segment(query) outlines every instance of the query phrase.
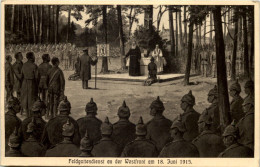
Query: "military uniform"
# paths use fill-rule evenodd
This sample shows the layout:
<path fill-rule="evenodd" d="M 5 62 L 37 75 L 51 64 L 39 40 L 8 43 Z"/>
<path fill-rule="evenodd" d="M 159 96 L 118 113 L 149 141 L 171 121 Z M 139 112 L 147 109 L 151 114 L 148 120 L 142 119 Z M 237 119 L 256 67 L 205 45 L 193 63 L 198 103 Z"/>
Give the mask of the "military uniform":
<path fill-rule="evenodd" d="M 92 156 L 91 151 L 93 148 L 92 142 L 93 141 L 89 140 L 88 133 L 86 130 L 85 136 L 81 139 L 80 146 L 81 154 L 80 152 L 79 157 L 93 157 L 93 154 Z"/>
<path fill-rule="evenodd" d="M 211 130 L 215 133 L 219 134 L 220 130 L 220 119 L 219 112 L 218 103 L 213 103 L 207 108 L 206 109 L 206 110 L 209 114 L 213 120 L 213 123 L 211 127 Z M 205 112 L 204 110 L 203 113 Z"/>
<path fill-rule="evenodd" d="M 5 88 L 7 93 L 6 96 L 6 100 L 7 102 L 9 98 L 13 92 L 14 80 L 14 75 L 11 63 L 7 62 L 5 64 Z"/>
<path fill-rule="evenodd" d="M 233 98 L 230 105 L 230 112 L 232 120 L 235 120 L 237 124 L 237 122 L 244 116 L 244 114 L 242 106 L 244 100 L 243 100 L 241 96 L 236 96 L 238 97 Z"/>
<path fill-rule="evenodd" d="M 21 143 L 20 137 L 19 137 L 17 128 L 16 127 L 10 136 L 9 139 L 4 142 L 8 143 L 8 146 L 11 148 L 7 150 L 5 150 L 5 156 L 8 157 L 22 157 L 23 155 L 21 153 L 19 147 L 20 149 L 20 143 L 21 145 L 20 141 Z"/>
<path fill-rule="evenodd" d="M 204 50 L 201 54 L 201 68 L 202 76 L 206 76 L 205 77 L 207 76 L 207 71 L 208 61 L 207 52 L 205 51 Z"/>
<path fill-rule="evenodd" d="M 22 79 L 22 70 L 23 62 L 19 60 L 15 60 L 17 61 L 13 64 L 14 78 L 14 91 L 17 93 L 17 97 L 19 100 L 21 91 Z"/>
<path fill-rule="evenodd" d="M 214 50 L 212 53 L 211 51 L 212 57 L 212 77 L 215 78 L 217 74 L 216 71 L 217 71 L 216 66 L 216 55 Z"/>
<path fill-rule="evenodd" d="M 223 152 L 219 154 L 219 157 L 227 157 L 240 158 L 253 157 L 253 151 L 249 148 L 244 146 L 237 143 L 234 144 L 230 146 Z"/>

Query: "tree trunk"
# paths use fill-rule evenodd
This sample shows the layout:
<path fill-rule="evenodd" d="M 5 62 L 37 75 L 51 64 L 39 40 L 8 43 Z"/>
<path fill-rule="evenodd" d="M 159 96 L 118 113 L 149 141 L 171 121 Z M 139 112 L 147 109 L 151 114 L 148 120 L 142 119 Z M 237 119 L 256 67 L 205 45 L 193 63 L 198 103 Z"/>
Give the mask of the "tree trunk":
<path fill-rule="evenodd" d="M 126 60 L 124 56 L 125 56 L 124 40 L 123 29 L 122 19 L 121 12 L 121 5 L 117 5 L 117 13 L 118 17 L 119 33 L 120 43 L 121 59 L 121 67 L 123 70 L 126 69 Z"/>
<path fill-rule="evenodd" d="M 132 21 L 132 17 L 133 7 L 131 7 L 130 9 L 130 13 L 129 16 L 130 14 L 129 21 L 129 32 L 128 35 L 130 39 L 132 27 L 133 22 Z"/>
<path fill-rule="evenodd" d="M 58 42 L 59 36 L 58 29 L 59 31 L 59 13 L 60 7 L 58 4 L 56 7 L 56 22 L 55 26 L 56 24 L 55 35 L 55 44 L 59 43 Z"/>
<path fill-rule="evenodd" d="M 22 13 L 21 20 L 21 31 L 24 32 L 24 14 L 23 10 L 25 7 L 26 6 L 22 5 L 21 10 L 21 15 Z"/>
<path fill-rule="evenodd" d="M 199 43 L 201 46 L 201 25 L 199 25 Z"/>
<path fill-rule="evenodd" d="M 69 38 L 70 26 L 71 13 L 71 9 L 69 6 L 68 13 L 68 17 L 67 30 L 67 35 L 66 42 L 69 42 Z"/>
<path fill-rule="evenodd" d="M 205 17 L 204 26 L 204 37 L 203 35 L 204 44 L 206 44 L 206 24 L 207 20 L 206 22 L 207 17 Z"/>
<path fill-rule="evenodd" d="M 210 40 L 211 44 L 213 41 L 212 34 L 213 20 L 213 14 L 214 13 L 210 12 Z"/>
<path fill-rule="evenodd" d="M 47 36 L 46 38 L 48 39 L 46 39 L 48 44 L 50 41 L 50 32 L 51 26 L 50 28 L 51 14 L 51 7 L 50 9 L 51 5 L 48 5 L 48 13 L 47 26 L 47 31 L 46 29 Z"/>
<path fill-rule="evenodd" d="M 191 21 L 189 27 L 189 34 L 188 49 L 188 56 L 186 62 L 186 68 L 184 81 L 184 85 L 189 85 L 190 70 L 191 68 L 192 51 L 193 31 L 194 24 L 193 21 Z"/>
<path fill-rule="evenodd" d="M 19 33 L 20 29 L 20 5 L 17 5 L 17 13 L 18 13 L 17 17 L 18 21 L 17 30 Z"/>
<path fill-rule="evenodd" d="M 43 7 L 45 6 L 41 5 L 40 6 L 40 19 L 39 32 L 39 43 L 42 43 L 42 33 L 43 29 L 42 31 L 43 23 L 43 14 L 44 10 L 43 12 L 44 8 Z"/>
<path fill-rule="evenodd" d="M 30 34 L 29 31 L 30 33 L 29 27 L 29 23 L 30 25 L 29 20 L 29 14 L 27 14 L 28 12 L 27 8 L 28 10 L 28 6 L 24 6 L 23 10 L 25 18 L 25 21 L 26 25 L 25 23 L 26 27 L 27 41 L 29 44 L 30 38 Z"/>
<path fill-rule="evenodd" d="M 11 32 L 13 33 L 14 32 L 14 28 L 15 14 L 15 5 L 12 5 L 12 10 L 11 23 Z"/>
<path fill-rule="evenodd" d="M 53 20 L 52 18 L 53 23 L 53 27 L 52 36 L 52 40 L 53 38 L 52 42 L 55 43 L 56 33 L 56 28 L 57 24 L 56 26 L 55 15 L 55 8 L 57 8 L 57 6 L 55 5 L 51 6 L 53 7 L 53 12 L 52 10 L 53 16 Z"/>
<path fill-rule="evenodd" d="M 170 53 L 171 51 L 170 55 L 171 53 L 171 70 L 174 70 L 174 65 L 173 61 L 174 63 L 175 53 L 175 41 L 174 34 L 173 19 L 172 8 L 171 6 L 167 6 L 169 7 L 168 13 L 169 11 L 169 21 L 170 35 L 171 49 Z"/>
<path fill-rule="evenodd" d="M 239 17 L 239 40 L 241 44 L 242 40 L 242 35 L 243 37 L 242 33 L 243 34 L 242 28 L 243 24 L 242 26 L 243 20 L 242 22 L 242 17 Z"/>
<path fill-rule="evenodd" d="M 248 33 L 247 28 L 246 13 L 244 11 L 243 18 L 243 37 L 244 37 L 243 39 L 244 43 L 243 41 L 244 45 L 244 77 L 247 78 L 249 77 L 249 61 L 248 56 L 249 58 L 248 53 L 248 35 L 247 37 Z"/>
<path fill-rule="evenodd" d="M 216 50 L 217 70 L 217 76 L 218 96 L 218 104 L 220 115 L 220 124 L 222 131 L 223 131 L 226 126 L 230 124 L 230 120 L 229 109 L 230 111 L 229 100 L 227 82 L 226 66 L 225 59 L 225 49 L 223 35 L 222 29 L 221 12 L 221 7 L 219 6 L 215 6 L 215 10 L 213 11 L 214 17 L 215 38 L 216 46 Z"/>
<path fill-rule="evenodd" d="M 181 11 L 178 13 L 179 17 L 179 26 L 180 38 L 179 36 L 180 40 L 180 46 L 181 48 L 183 44 L 183 40 L 182 29 L 182 22 Z M 182 50 L 182 48 L 179 49 Z"/>
<path fill-rule="evenodd" d="M 224 33 L 224 40 L 226 36 L 226 14 L 223 15 L 224 21 L 223 25 Z M 225 11 L 224 10 L 224 12 L 225 12 Z"/>
<path fill-rule="evenodd" d="M 237 47 L 238 31 L 238 18 L 236 17 L 234 17 L 235 26 L 235 30 L 233 44 L 233 53 L 232 58 L 231 73 L 231 80 L 235 81 L 236 79 L 236 67 L 237 51 Z M 238 15 L 238 12 L 236 8 L 235 13 L 236 11 L 236 15 Z"/>
<path fill-rule="evenodd" d="M 187 22 L 185 21 L 184 23 L 184 32 L 185 46 L 187 43 Z M 186 6 L 184 6 L 184 21 L 185 19 L 186 21 Z"/>
<path fill-rule="evenodd" d="M 36 30 L 35 19 L 34 14 L 33 5 L 30 6 L 31 8 L 32 21 L 33 35 L 33 42 L 36 43 Z"/>
<path fill-rule="evenodd" d="M 198 25 L 196 25 L 196 43 L 198 46 L 199 42 L 199 38 Z"/>
<path fill-rule="evenodd" d="M 254 77 L 254 38 L 255 40 L 254 33 L 254 12 L 253 12 L 251 20 L 251 27 L 250 25 L 251 33 L 251 39 L 250 37 L 251 41 L 251 46 L 250 51 L 251 49 L 250 60 L 250 76 L 251 76 L 253 75 Z"/>
<path fill-rule="evenodd" d="M 103 31 L 105 40 L 105 44 L 107 44 L 107 6 L 105 5 L 103 5 L 102 9 L 103 21 L 103 25 L 104 29 Z M 107 57 L 103 57 L 102 60 L 102 67 L 101 72 L 105 73 L 108 72 L 108 62 Z"/>
<path fill-rule="evenodd" d="M 36 5 L 35 8 L 34 12 L 35 10 L 35 28 L 36 30 L 35 29 L 36 33 L 36 43 L 38 43 L 39 35 L 39 24 L 38 11 L 38 5 Z"/>
<path fill-rule="evenodd" d="M 176 32 L 176 58 L 178 55 L 178 48 L 179 44 L 178 37 L 179 39 L 178 32 L 178 12 L 175 12 L 176 16 L 175 14 L 175 18 Z"/>
<path fill-rule="evenodd" d="M 153 29 L 153 5 L 149 5 L 149 29 L 151 33 Z"/>

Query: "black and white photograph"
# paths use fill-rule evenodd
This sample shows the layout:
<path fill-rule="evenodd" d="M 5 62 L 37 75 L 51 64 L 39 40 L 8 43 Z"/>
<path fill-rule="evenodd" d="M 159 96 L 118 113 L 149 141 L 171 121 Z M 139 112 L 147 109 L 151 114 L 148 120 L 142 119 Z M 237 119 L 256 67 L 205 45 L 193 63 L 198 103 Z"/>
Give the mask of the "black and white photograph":
<path fill-rule="evenodd" d="M 259 102 L 259 47 L 256 39 L 259 35 L 259 16 L 255 14 L 259 9 L 259 4 L 250 3 L 243 5 L 232 4 L 206 5 L 202 3 L 197 5 L 153 3 L 147 4 L 99 4 L 87 3 L 56 4 L 21 2 L 12 3 L 7 1 L 2 7 L 2 42 L 1 67 L 2 71 L 1 94 L 1 123 L 2 157 L 44 157 L 105 158 L 181 158 L 207 158 L 218 159 L 227 158 L 250 159 L 259 158 L 259 124 L 259 111 L 255 110 L 259 107 L 259 103 L 255 103 L 255 97 Z"/>

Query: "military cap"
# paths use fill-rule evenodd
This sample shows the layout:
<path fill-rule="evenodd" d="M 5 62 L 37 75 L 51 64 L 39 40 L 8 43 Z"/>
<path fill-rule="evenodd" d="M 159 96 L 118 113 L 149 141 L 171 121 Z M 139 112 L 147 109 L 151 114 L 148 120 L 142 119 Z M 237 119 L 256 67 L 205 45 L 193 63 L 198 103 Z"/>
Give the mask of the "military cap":
<path fill-rule="evenodd" d="M 186 127 L 185 126 L 182 122 L 182 120 L 181 115 L 179 115 L 172 124 L 170 128 L 172 129 L 176 128 L 181 132 L 185 132 L 186 131 Z"/>
<path fill-rule="evenodd" d="M 19 105 L 20 103 L 18 99 L 19 98 L 17 98 L 12 95 L 11 95 L 8 100 L 7 104 L 7 108 L 11 108 L 15 106 L 15 105 Z"/>
<path fill-rule="evenodd" d="M 208 96 L 212 95 L 216 97 L 218 97 L 218 90 L 216 85 L 215 84 L 214 88 L 209 91 Z"/>
<path fill-rule="evenodd" d="M 136 126 L 136 135 L 146 135 L 147 134 L 147 130 L 146 126 L 143 122 L 143 120 L 141 116 L 140 118 L 137 125 Z"/>
<path fill-rule="evenodd" d="M 34 131 L 35 127 L 35 119 L 33 116 L 31 121 L 27 126 L 27 131 L 25 132 L 29 133 L 32 133 Z"/>
<path fill-rule="evenodd" d="M 233 120 L 231 124 L 226 127 L 223 134 L 221 135 L 224 137 L 228 136 L 232 136 L 236 138 L 237 138 L 239 134 L 238 133 L 238 129 L 235 125 L 235 120 Z"/>
<path fill-rule="evenodd" d="M 150 61 L 153 62 L 154 62 L 154 57 L 151 57 Z"/>
<path fill-rule="evenodd" d="M 207 109 L 205 112 L 201 114 L 199 118 L 198 123 L 200 123 L 204 122 L 209 125 L 213 123 L 213 120 L 211 116 L 209 115 Z"/>
<path fill-rule="evenodd" d="M 39 111 L 42 109 L 46 108 L 46 106 L 44 102 L 38 97 L 38 100 L 35 102 L 34 103 L 31 110 L 34 112 Z"/>
<path fill-rule="evenodd" d="M 70 121 L 70 119 L 67 119 L 67 121 L 63 126 L 62 130 L 63 130 L 62 134 L 63 136 L 67 136 L 68 137 L 73 136 L 74 132 L 74 128 L 75 130 L 74 126 Z"/>
<path fill-rule="evenodd" d="M 93 147 L 93 143 L 92 142 L 89 138 L 89 136 L 87 131 L 86 129 L 85 136 L 81 139 L 80 146 L 80 150 L 83 151 L 91 151 Z"/>
<path fill-rule="evenodd" d="M 242 105 L 244 106 L 248 104 L 250 104 L 254 106 L 254 98 L 251 96 L 249 96 L 245 98 L 243 104 Z"/>
<path fill-rule="evenodd" d="M 35 57 L 33 52 L 30 52 L 26 53 L 26 58 L 31 60 L 32 59 L 36 58 Z"/>
<path fill-rule="evenodd" d="M 249 80 L 245 83 L 244 88 L 254 88 L 254 81 L 252 81 L 251 79 Z"/>
<path fill-rule="evenodd" d="M 125 101 L 124 100 L 122 106 L 119 107 L 118 112 L 119 113 L 117 113 L 120 118 L 125 118 L 130 116 L 130 110 L 128 106 L 127 106 Z"/>
<path fill-rule="evenodd" d="M 111 135 L 113 131 L 113 127 L 111 123 L 109 121 L 108 117 L 106 117 L 105 120 L 101 125 L 101 134 L 106 135 Z"/>
<path fill-rule="evenodd" d="M 64 98 L 59 104 L 58 109 L 59 111 L 63 111 L 70 110 L 71 109 L 71 105 L 69 101 L 67 100 L 67 96 L 64 96 Z"/>
<path fill-rule="evenodd" d="M 195 105 L 195 98 L 192 94 L 192 92 L 190 89 L 189 93 L 184 95 L 181 100 L 183 102 L 185 102 L 191 105 Z"/>
<path fill-rule="evenodd" d="M 94 103 L 93 98 L 91 98 L 89 104 L 88 102 L 85 108 L 85 111 L 91 113 L 95 113 L 97 110 L 97 106 L 95 102 Z"/>
<path fill-rule="evenodd" d="M 151 110 L 153 108 L 157 110 L 158 111 L 164 111 L 165 110 L 162 100 L 161 102 L 159 95 L 156 100 L 152 102 L 152 104 L 150 106 Z"/>
<path fill-rule="evenodd" d="M 20 141 L 21 143 L 20 138 L 18 135 L 17 127 L 16 126 L 13 132 L 10 136 L 9 138 L 8 145 L 13 148 L 16 148 L 20 146 Z"/>
<path fill-rule="evenodd" d="M 230 90 L 234 90 L 238 92 L 241 92 L 241 87 L 238 81 L 239 80 L 235 80 L 237 81 L 232 84 L 231 85 L 229 89 Z"/>

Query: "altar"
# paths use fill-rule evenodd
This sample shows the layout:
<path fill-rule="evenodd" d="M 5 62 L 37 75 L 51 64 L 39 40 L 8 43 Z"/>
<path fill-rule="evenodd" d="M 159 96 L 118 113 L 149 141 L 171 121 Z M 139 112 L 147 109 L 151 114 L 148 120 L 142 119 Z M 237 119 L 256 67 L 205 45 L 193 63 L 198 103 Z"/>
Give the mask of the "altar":
<path fill-rule="evenodd" d="M 149 71 L 148 70 L 148 65 L 150 62 L 151 57 L 147 57 L 146 59 L 146 57 L 142 57 L 140 61 L 140 70 L 141 76 L 148 76 Z"/>

